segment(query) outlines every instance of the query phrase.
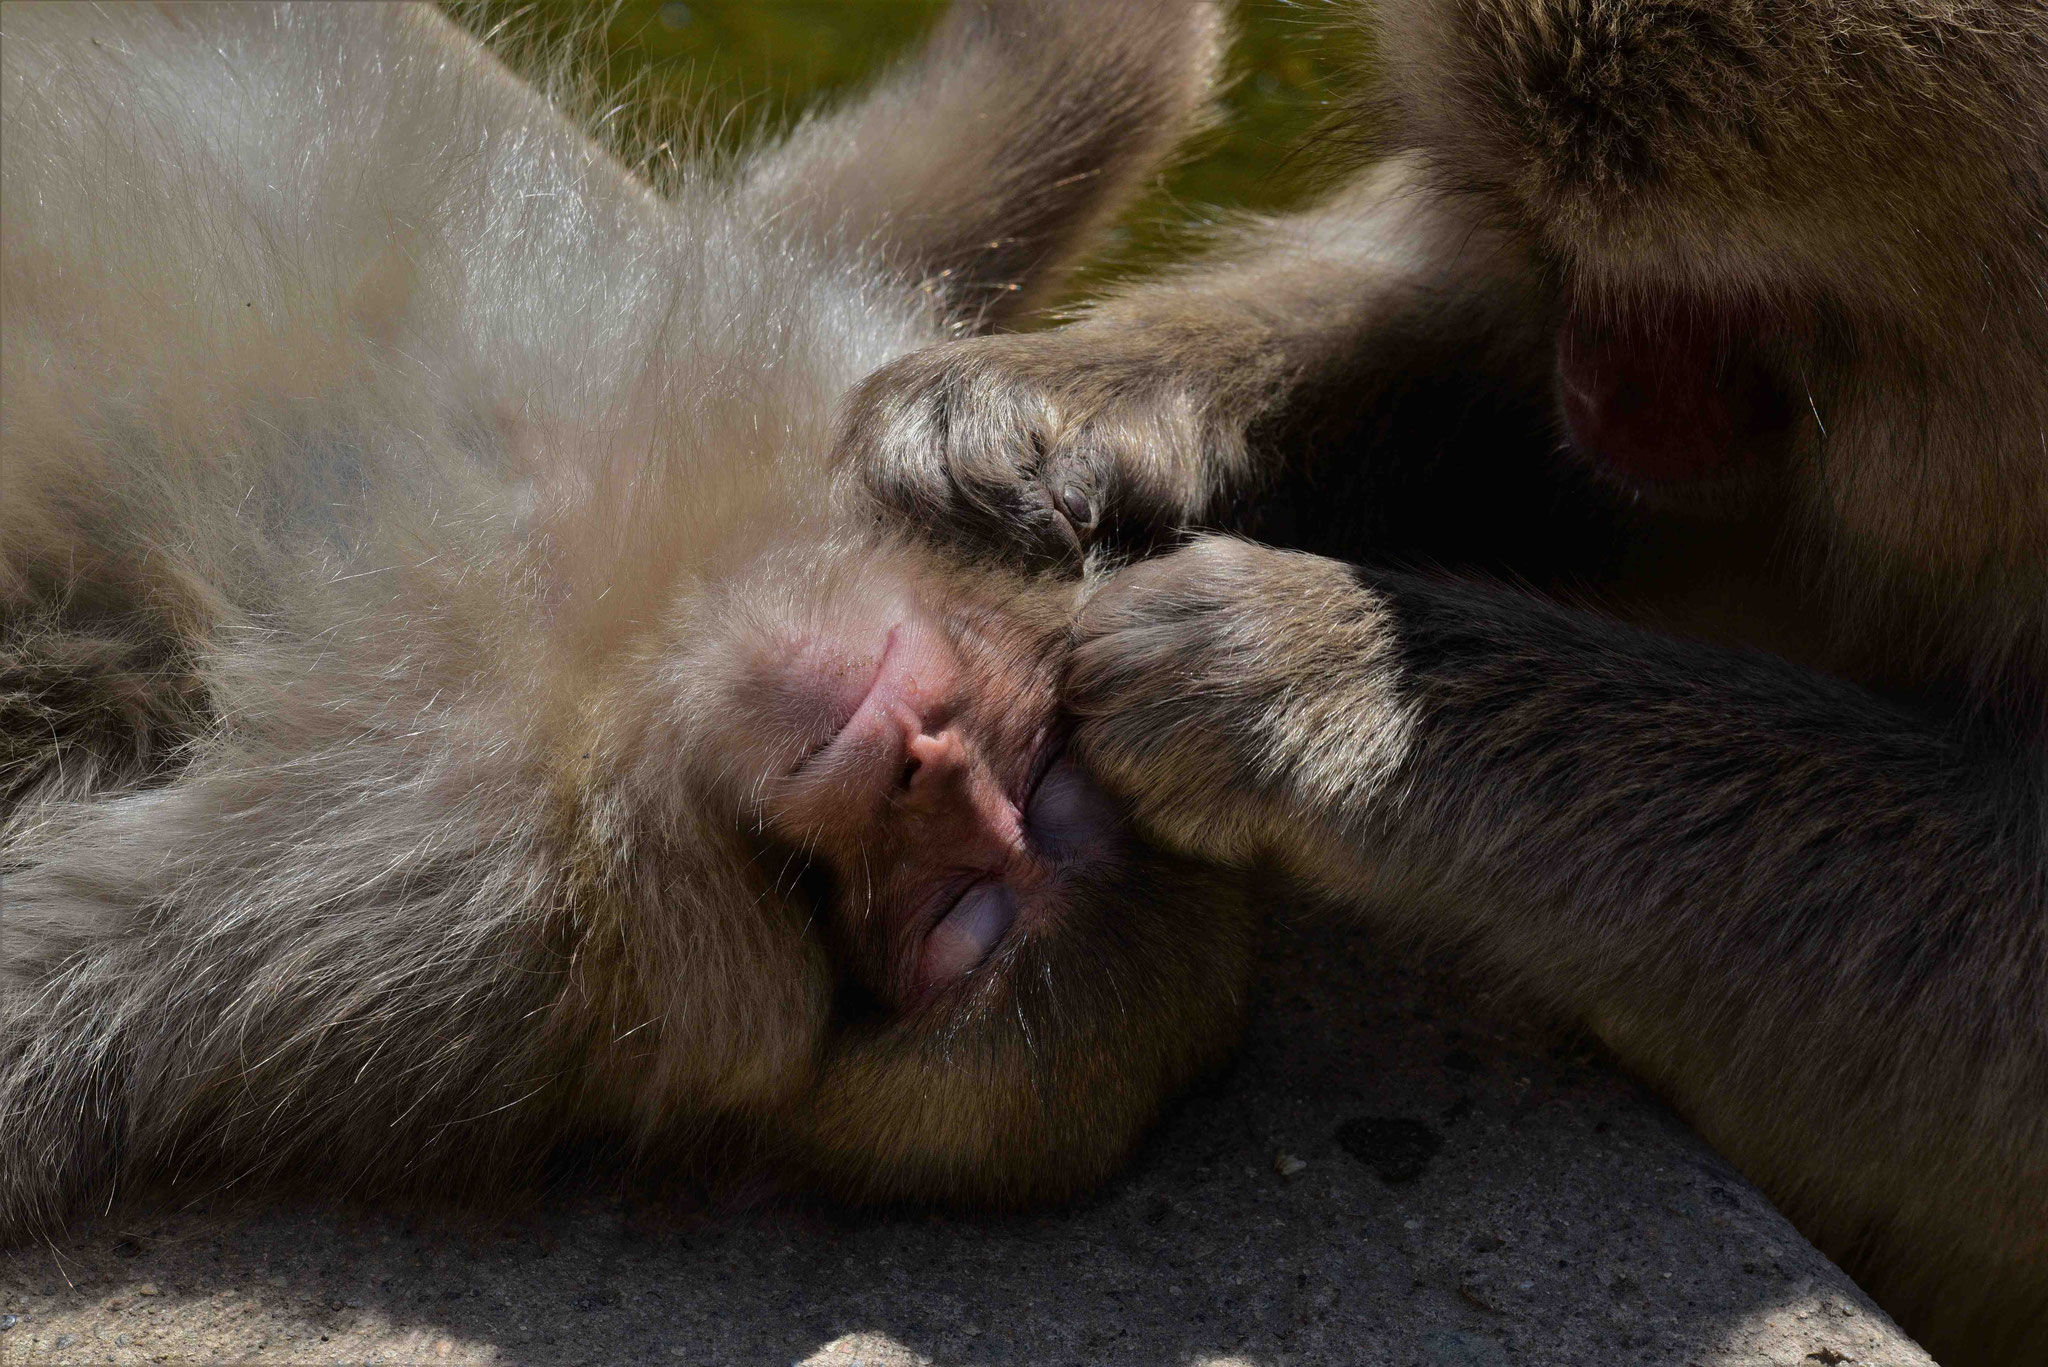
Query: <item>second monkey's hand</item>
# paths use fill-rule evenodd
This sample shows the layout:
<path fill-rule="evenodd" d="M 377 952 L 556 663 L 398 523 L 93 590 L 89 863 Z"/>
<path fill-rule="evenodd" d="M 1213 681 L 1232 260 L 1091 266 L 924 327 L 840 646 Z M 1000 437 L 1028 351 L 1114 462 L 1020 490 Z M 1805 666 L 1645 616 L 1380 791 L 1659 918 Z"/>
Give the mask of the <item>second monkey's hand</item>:
<path fill-rule="evenodd" d="M 1205 858 L 1238 864 L 1274 855 L 1313 858 L 1322 822 L 1332 811 L 1367 815 L 1371 796 L 1396 770 L 1405 745 L 1389 616 L 1377 595 L 1341 562 L 1215 535 L 1123 570 L 1107 581 L 1083 609 L 1066 685 L 1066 703 L 1078 719 L 1076 751 L 1163 841 Z"/>
<path fill-rule="evenodd" d="M 1181 338 L 1182 326 L 1105 316 L 1056 331 L 971 338 L 914 353 L 880 369 L 854 391 L 842 416 L 835 457 L 841 475 L 922 534 L 977 552 L 1076 574 L 1091 549 L 1138 550 L 1199 521 L 1230 472 L 1243 466 L 1249 408 L 1237 397 L 1257 361 L 1223 337 Z"/>

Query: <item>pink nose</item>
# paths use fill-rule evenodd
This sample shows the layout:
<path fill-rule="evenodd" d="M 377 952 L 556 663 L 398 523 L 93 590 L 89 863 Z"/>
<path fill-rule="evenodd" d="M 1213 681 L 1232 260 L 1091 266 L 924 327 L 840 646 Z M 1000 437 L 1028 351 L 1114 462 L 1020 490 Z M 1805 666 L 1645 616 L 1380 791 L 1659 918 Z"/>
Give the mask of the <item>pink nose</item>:
<path fill-rule="evenodd" d="M 927 838 L 944 842 L 948 856 L 965 864 L 979 863 L 993 870 L 1008 864 L 1023 849 L 1020 815 L 984 756 L 955 727 L 944 725 L 932 732 L 913 726 L 905 748 L 904 801 Z"/>
<path fill-rule="evenodd" d="M 956 786 L 971 764 L 969 751 L 958 731 L 948 727 L 934 734 L 918 729 L 906 745 L 906 786 L 913 799 L 921 803 L 940 800 Z"/>

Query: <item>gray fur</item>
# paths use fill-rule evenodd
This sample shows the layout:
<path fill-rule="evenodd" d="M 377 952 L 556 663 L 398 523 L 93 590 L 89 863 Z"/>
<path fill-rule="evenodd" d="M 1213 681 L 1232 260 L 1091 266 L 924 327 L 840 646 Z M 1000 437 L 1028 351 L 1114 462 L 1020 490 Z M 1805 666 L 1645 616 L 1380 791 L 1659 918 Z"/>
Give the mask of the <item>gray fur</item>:
<path fill-rule="evenodd" d="M 1085 753 L 1120 779 L 1168 842 L 1232 863 L 1269 859 L 1403 935 L 1457 945 L 1587 1024 L 1665 1093 L 1947 1362 L 2007 1363 L 2048 1357 L 2048 408 L 2048 11 L 2036 3 L 1665 3 L 1648 0 L 1397 0 L 1381 10 L 1390 156 L 1310 212 L 1247 229 L 1207 262 L 1107 301 L 1063 333 L 971 340 L 900 360 L 864 384 L 846 414 L 844 456 L 884 500 L 935 523 L 1071 565 L 1076 542 L 1099 558 L 1207 526 L 1372 565 L 1208 538 L 1109 578 L 1089 605 L 1069 686 Z M 1701 360 L 1709 402 L 1760 375 L 1764 401 L 1701 478 L 1669 479 L 1655 462 L 1699 435 L 1674 421 L 1645 476 L 1562 448 L 1570 347 L 1589 337 L 1612 374 L 1634 343 Z"/>
<path fill-rule="evenodd" d="M 762 827 L 762 786 L 797 758 L 760 664 L 851 606 L 908 593 L 973 623 L 1004 689 L 967 706 L 1045 708 L 1075 601 L 1069 586 L 956 570 L 837 503 L 825 467 L 834 396 L 876 364 L 994 317 L 1056 272 L 1205 107 L 1220 31 L 1207 4 L 966 3 L 876 92 L 733 167 L 686 166 L 662 198 L 434 10 L 376 5 L 10 6 L 0 10 L 4 428 L 0 461 L 0 1238 L 19 1239 L 138 1186 L 288 1175 L 348 1188 L 502 1189 L 560 1145 L 591 1136 L 660 1164 L 808 1177 L 845 1196 L 1013 1203 L 1076 1191 L 1118 1163 L 1168 1093 L 1230 1041 L 1249 952 L 1239 894 L 1191 889 L 1183 908 L 1122 911 L 1144 880 L 1192 875 L 1143 851 L 1076 893 L 1059 928 L 1022 939 L 941 1009 L 875 1019 L 846 1004 L 842 955 Z"/>

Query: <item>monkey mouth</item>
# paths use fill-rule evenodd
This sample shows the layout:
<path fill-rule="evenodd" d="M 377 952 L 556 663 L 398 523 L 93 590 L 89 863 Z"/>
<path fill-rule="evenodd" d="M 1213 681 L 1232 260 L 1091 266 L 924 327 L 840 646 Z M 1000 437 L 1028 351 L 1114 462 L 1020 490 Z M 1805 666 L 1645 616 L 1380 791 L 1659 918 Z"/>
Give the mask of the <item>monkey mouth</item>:
<path fill-rule="evenodd" d="M 1019 905 L 1016 889 L 998 878 L 977 879 L 949 903 L 941 902 L 941 915 L 922 938 L 913 980 L 918 991 L 929 991 L 966 976 L 988 961 L 1018 919 Z"/>
<path fill-rule="evenodd" d="M 864 637 L 815 638 L 802 644 L 789 666 L 791 686 L 810 698 L 811 735 L 777 788 L 775 819 L 786 837 L 811 844 L 836 872 L 829 914 L 854 972 L 870 992 L 902 1011 L 942 1010 L 998 980 L 1026 938 L 1057 928 L 1086 868 L 1121 840 L 1121 814 L 1068 757 L 1045 670 L 1027 674 L 1014 660 L 1040 644 L 978 634 L 976 622 L 895 602 Z"/>
<path fill-rule="evenodd" d="M 1029 811 L 1057 759 L 1060 746 L 1047 741 L 1023 769 L 1025 779 L 1019 790 L 1007 795 L 1018 838 L 1008 855 L 994 866 L 968 871 L 947 883 L 925 912 L 912 918 L 909 944 L 915 954 L 909 978 L 911 1001 L 921 1000 L 983 967 L 1005 942 L 1027 904 L 1035 908 L 1043 899 L 1046 869 L 1030 836 Z"/>
<path fill-rule="evenodd" d="M 995 957 L 1020 921 L 1028 928 L 1055 920 L 1061 876 L 1076 866 L 1107 856 L 1120 838 L 1121 822 L 1111 800 L 1064 755 L 1064 743 L 1050 739 L 1027 769 L 1028 779 L 1017 799 L 1017 816 L 1023 835 L 1023 851 L 1008 867 L 976 875 L 947 889 L 934 914 L 924 917 L 913 981 L 914 992 L 924 995 L 966 977 Z"/>

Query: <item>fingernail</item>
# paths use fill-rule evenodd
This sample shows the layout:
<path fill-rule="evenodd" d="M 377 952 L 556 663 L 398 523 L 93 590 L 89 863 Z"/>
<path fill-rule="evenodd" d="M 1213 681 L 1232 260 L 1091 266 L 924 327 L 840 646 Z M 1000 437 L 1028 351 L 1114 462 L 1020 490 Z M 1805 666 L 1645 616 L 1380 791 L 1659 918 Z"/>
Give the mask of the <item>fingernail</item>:
<path fill-rule="evenodd" d="M 1092 527 L 1094 518 L 1093 507 L 1087 495 L 1076 485 L 1069 484 L 1062 487 L 1059 496 L 1060 506 L 1068 519 L 1078 530 Z"/>

